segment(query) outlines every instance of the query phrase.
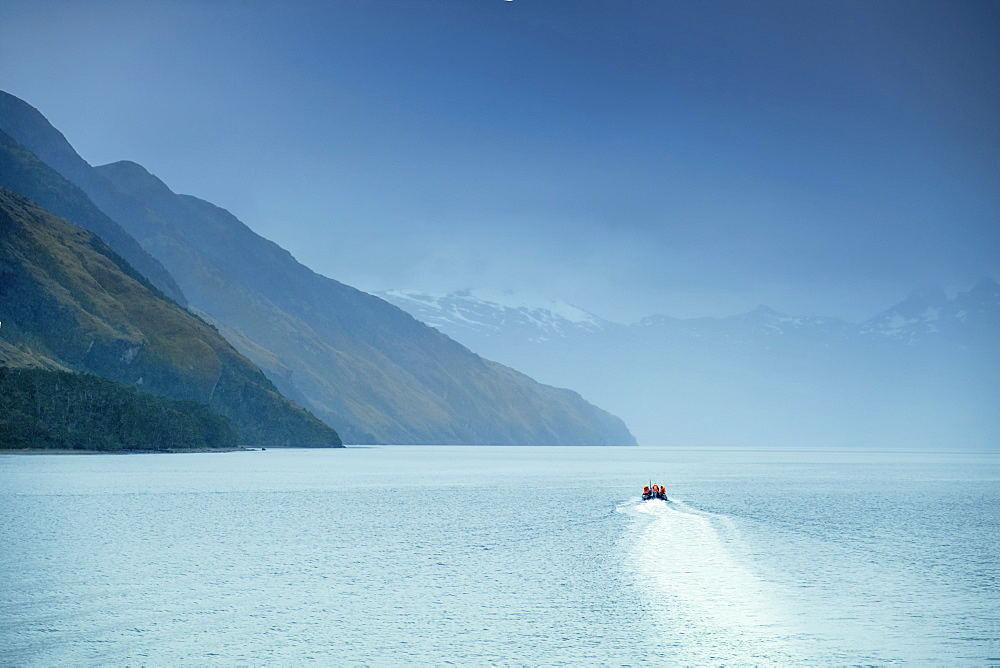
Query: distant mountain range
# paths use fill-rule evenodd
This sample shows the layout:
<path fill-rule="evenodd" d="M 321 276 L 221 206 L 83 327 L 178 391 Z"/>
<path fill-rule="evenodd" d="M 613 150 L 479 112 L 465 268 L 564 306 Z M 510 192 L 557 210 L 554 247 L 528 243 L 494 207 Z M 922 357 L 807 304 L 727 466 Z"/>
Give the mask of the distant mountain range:
<path fill-rule="evenodd" d="M 614 323 L 564 303 L 534 300 L 519 302 L 516 295 L 468 290 L 445 295 L 403 289 L 383 292 L 381 296 L 486 356 L 520 367 L 545 382 L 568 385 L 626 418 L 642 442 L 749 445 L 820 443 L 833 446 L 880 443 L 898 446 L 949 443 L 990 446 L 1000 443 L 997 399 L 1000 395 L 1000 285 L 987 278 L 970 290 L 949 299 L 941 290 L 919 289 L 899 304 L 858 325 L 830 317 L 792 317 L 762 306 L 748 313 L 722 318 L 679 319 L 657 314 L 631 324 Z"/>
<path fill-rule="evenodd" d="M 421 320 L 460 339 L 474 340 L 478 349 L 492 341 L 522 340 L 535 343 L 597 337 L 610 333 L 658 329 L 696 338 L 717 337 L 731 342 L 753 340 L 760 342 L 771 341 L 775 337 L 808 337 L 816 340 L 865 342 L 869 343 L 994 348 L 1000 344 L 1000 285 L 991 279 L 983 279 L 972 289 L 949 299 L 942 289 L 917 289 L 904 301 L 860 324 L 830 317 L 791 317 L 762 305 L 753 311 L 724 318 L 678 319 L 663 315 L 652 315 L 630 325 L 613 322 L 559 300 L 523 299 L 512 293 L 472 289 L 450 293 L 430 293 L 413 290 L 392 290 L 376 293 Z"/>
<path fill-rule="evenodd" d="M 386 302 L 308 270 L 277 245 L 260 237 L 225 210 L 197 198 L 176 194 L 138 164 L 122 162 L 95 168 L 86 163 L 36 109 L 15 97 L 0 92 L 0 143 L 4 149 L 0 184 L 23 195 L 74 224 L 94 232 L 133 267 L 157 297 L 167 299 L 215 326 L 240 352 L 255 363 L 284 394 L 334 428 L 350 443 L 435 443 L 628 445 L 636 443 L 623 421 L 590 404 L 574 392 L 543 385 L 514 370 L 485 359 Z M 55 321 L 37 320 L 28 329 L 24 316 L 10 303 L 0 301 L 0 320 L 17 324 L 24 337 L 59 335 Z M 171 332 L 148 333 L 170 341 Z M 0 329 L 0 341 L 14 329 Z M 119 380 L 136 385 L 139 379 L 130 377 Z M 190 351 L 175 350 L 182 359 Z"/>
<path fill-rule="evenodd" d="M 941 289 L 923 289 L 914 291 L 906 300 L 862 324 L 858 334 L 873 341 L 884 341 L 909 345 L 928 345 L 977 349 L 985 353 L 995 352 L 1000 342 L 1000 285 L 989 279 L 984 279 L 968 292 L 960 293 L 950 300 Z"/>

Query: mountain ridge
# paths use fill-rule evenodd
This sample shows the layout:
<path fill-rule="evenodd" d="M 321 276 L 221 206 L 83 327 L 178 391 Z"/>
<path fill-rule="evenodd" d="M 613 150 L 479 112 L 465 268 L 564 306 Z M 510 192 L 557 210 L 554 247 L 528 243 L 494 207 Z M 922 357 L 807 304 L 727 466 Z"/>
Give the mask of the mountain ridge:
<path fill-rule="evenodd" d="M 321 275 L 298 263 L 286 250 L 256 234 L 225 209 L 190 195 L 175 195 L 165 184 L 139 165 L 124 161 L 95 168 L 115 185 L 139 199 L 177 230 L 165 244 L 161 237 L 138 237 L 141 243 L 177 275 L 190 302 L 235 336 L 236 345 L 256 344 L 241 350 L 265 369 L 286 393 L 305 398 L 307 407 L 332 424 L 340 424 L 356 442 L 559 443 L 629 444 L 634 442 L 621 422 L 565 390 L 536 388 L 533 381 L 482 358 L 387 302 Z M 284 366 L 279 374 L 268 364 L 277 360 Z M 187 254 L 171 253 L 174 247 L 185 247 Z"/>
<path fill-rule="evenodd" d="M 985 276 L 971 288 L 949 299 L 942 288 L 931 286 L 915 289 L 905 299 L 860 323 L 855 323 L 833 316 L 794 316 L 783 313 L 763 304 L 749 311 L 726 316 L 681 318 L 655 313 L 628 324 L 611 321 L 557 299 L 530 298 L 519 307 L 517 294 L 508 291 L 503 302 L 493 300 L 489 291 L 463 289 L 445 293 L 406 288 L 381 291 L 375 293 L 424 321 L 454 332 L 465 329 L 483 334 L 510 326 L 513 318 L 519 327 L 535 325 L 538 331 L 528 336 L 531 340 L 544 341 L 548 337 L 619 329 L 668 327 L 690 331 L 699 329 L 709 331 L 733 323 L 759 329 L 763 333 L 788 333 L 807 330 L 821 331 L 841 337 L 864 336 L 868 341 L 881 337 L 913 345 L 941 331 L 926 324 L 943 316 L 952 316 L 964 322 L 971 316 L 970 325 L 980 316 L 988 326 L 997 326 L 997 315 L 1000 311 L 1000 284 Z M 560 312 L 569 309 L 579 314 L 572 318 L 563 317 Z M 543 303 L 555 305 L 555 309 L 547 310 Z"/>
<path fill-rule="evenodd" d="M 186 300 L 179 286 L 163 265 L 140 246 L 134 238 L 121 227 L 113 213 L 107 213 L 106 209 L 119 213 L 130 211 L 135 215 L 141 208 L 92 171 L 89 164 L 76 153 L 63 134 L 51 125 L 39 111 L 19 98 L 0 90 L 0 128 L 5 134 L 6 139 L 15 141 L 29 151 L 32 157 L 52 169 L 87 195 L 88 202 L 79 208 L 90 207 L 91 200 L 99 211 L 86 211 L 73 216 L 74 223 L 97 234 L 162 292 L 183 306 Z M 44 207 L 53 205 L 51 193 L 41 193 L 35 189 L 26 194 Z M 69 213 L 65 207 L 56 204 L 54 213 L 64 216 Z M 24 184 L 8 184 L 1 182 L 19 193 Z"/>
<path fill-rule="evenodd" d="M 195 197 L 176 194 L 137 163 L 122 161 L 98 168 L 90 167 L 35 109 L 8 95 L 0 109 L 0 127 L 82 191 L 175 278 L 188 308 L 210 322 L 262 369 L 284 394 L 294 398 L 353 443 L 484 443 L 630 445 L 636 442 L 623 421 L 584 401 L 578 393 L 538 384 L 523 374 L 486 360 L 383 300 L 320 275 L 298 263 L 287 251 L 258 235 L 224 209 Z"/>
<path fill-rule="evenodd" d="M 187 241 L 170 240 L 172 247 L 205 249 L 205 257 L 173 253 L 156 238 L 138 238 L 178 276 L 192 304 L 208 314 L 218 324 L 240 334 L 237 344 L 250 340 L 261 347 L 243 351 L 268 371 L 268 360 L 279 360 L 292 374 L 272 374 L 282 391 L 305 397 L 307 406 L 330 423 L 342 425 L 356 442 L 533 443 L 578 442 L 631 444 L 631 437 L 617 420 L 560 389 L 550 388 L 540 394 L 522 387 L 520 400 L 497 384 L 500 375 L 508 382 L 527 383 L 524 374 L 510 374 L 382 300 L 318 274 L 295 261 L 287 251 L 254 233 L 225 209 L 188 195 L 174 195 L 161 181 L 135 163 L 119 162 L 97 168 L 103 175 L 173 223 Z M 596 421 L 598 429 L 585 427 L 587 420 Z M 272 352 L 271 356 L 253 358 L 263 350 Z M 562 431 L 549 424 L 562 419 Z"/>

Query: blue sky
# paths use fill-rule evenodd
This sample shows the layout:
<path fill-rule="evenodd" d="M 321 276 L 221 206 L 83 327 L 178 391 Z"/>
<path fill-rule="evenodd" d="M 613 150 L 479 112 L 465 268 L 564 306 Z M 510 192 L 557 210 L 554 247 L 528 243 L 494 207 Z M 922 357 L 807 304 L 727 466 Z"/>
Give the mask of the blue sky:
<path fill-rule="evenodd" d="M 980 277 L 1000 275 L 1000 2 L 898 0 L 851 2 L 677 2 L 662 0 L 389 0 L 163 2 L 0 0 L 0 87 L 37 107 L 93 165 L 127 158 L 142 164 L 176 190 L 220 204 L 317 271 L 361 288 L 511 288 L 561 298 L 610 318 L 626 320 L 657 312 L 680 316 L 725 315 L 765 304 L 796 315 L 837 315 L 858 321 L 876 313 L 923 283 L 964 290 Z"/>

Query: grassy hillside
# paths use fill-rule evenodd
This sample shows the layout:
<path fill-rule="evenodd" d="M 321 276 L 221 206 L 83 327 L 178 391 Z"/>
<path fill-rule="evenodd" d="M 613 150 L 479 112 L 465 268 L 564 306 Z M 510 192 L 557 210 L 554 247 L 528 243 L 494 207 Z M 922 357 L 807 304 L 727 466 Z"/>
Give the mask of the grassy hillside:
<path fill-rule="evenodd" d="M 152 290 L 125 261 L 91 233 L 52 216 L 29 200 L 0 188 L 0 339 L 5 343 L 0 352 L 9 363 L 89 372 L 128 386 L 175 399 L 204 403 L 231 421 L 241 444 L 261 444 L 322 446 L 339 445 L 337 434 L 305 411 L 286 400 L 251 362 L 242 356 L 210 326 Z"/>
<path fill-rule="evenodd" d="M 139 204 L 120 193 L 109 183 L 93 172 L 92 168 L 73 150 L 63 135 L 50 125 L 38 111 L 18 98 L 0 91 L 0 162 L 0 186 L 25 195 L 52 213 L 96 234 L 167 296 L 184 305 L 184 295 L 176 282 L 159 261 L 154 258 L 110 216 L 96 206 L 93 197 L 116 204 L 117 210 L 134 218 L 154 217 Z M 85 196 L 80 183 L 86 183 L 88 192 Z"/>

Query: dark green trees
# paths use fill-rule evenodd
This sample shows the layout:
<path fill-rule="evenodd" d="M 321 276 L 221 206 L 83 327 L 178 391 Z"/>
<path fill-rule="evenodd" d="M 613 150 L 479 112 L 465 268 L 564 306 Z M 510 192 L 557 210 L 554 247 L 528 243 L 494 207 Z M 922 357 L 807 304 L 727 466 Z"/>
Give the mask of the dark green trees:
<path fill-rule="evenodd" d="M 137 391 L 93 375 L 35 369 L 0 367 L 0 449 L 46 448 L 111 451 L 120 450 L 170 450 L 236 447 L 238 437 L 227 419 L 214 413 L 204 404 L 173 400 Z"/>

